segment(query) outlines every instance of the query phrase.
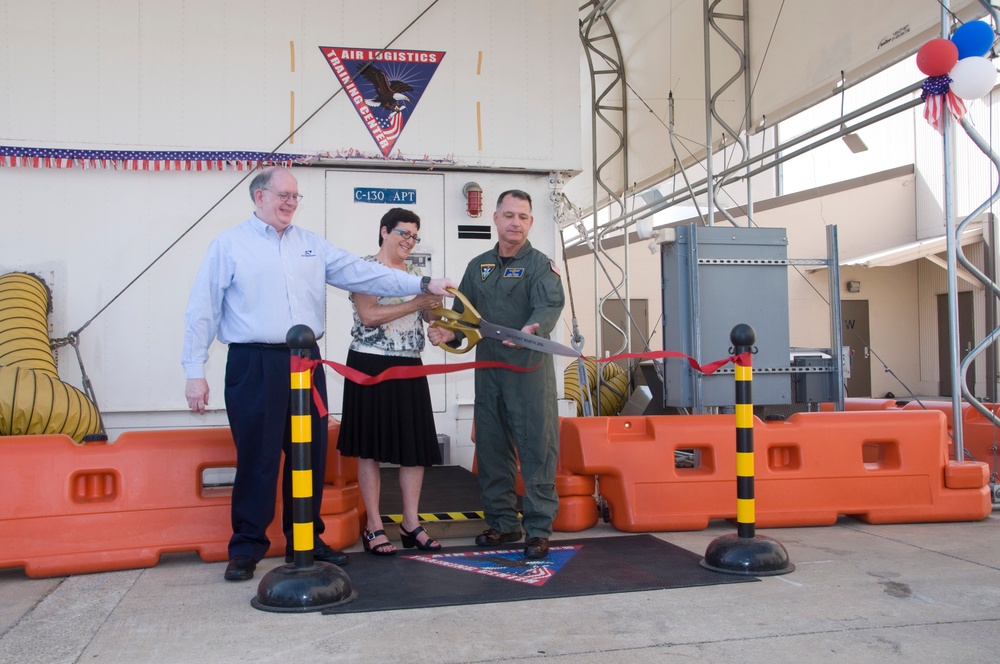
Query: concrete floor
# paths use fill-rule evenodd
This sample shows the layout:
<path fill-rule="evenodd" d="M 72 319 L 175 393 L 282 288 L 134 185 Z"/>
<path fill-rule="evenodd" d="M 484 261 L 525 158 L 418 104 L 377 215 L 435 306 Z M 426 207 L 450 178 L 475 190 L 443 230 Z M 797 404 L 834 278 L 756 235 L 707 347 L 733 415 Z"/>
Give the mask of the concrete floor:
<path fill-rule="evenodd" d="M 154 568 L 32 580 L 19 569 L 0 570 L 0 662 L 17 664 L 227 662 L 524 662 L 542 659 L 578 663 L 691 661 L 778 662 L 832 661 L 989 662 L 1000 656 L 1000 513 L 979 522 L 873 526 L 846 517 L 829 527 L 760 530 L 784 545 L 796 570 L 786 575 L 763 577 L 761 582 L 547 600 L 330 616 L 318 613 L 274 614 L 250 607 L 260 578 L 283 559 L 263 560 L 253 581 L 238 583 L 223 581 L 224 563 L 203 563 L 195 554 L 170 554 Z M 705 531 L 657 533 L 658 537 L 701 555 L 715 537 L 736 532 L 730 523 L 715 522 Z M 556 534 L 555 539 L 614 535 L 617 531 L 603 523 L 583 533 Z M 472 544 L 471 536 L 444 540 L 445 547 Z M 356 546 L 348 550 L 355 556 L 366 555 Z"/>

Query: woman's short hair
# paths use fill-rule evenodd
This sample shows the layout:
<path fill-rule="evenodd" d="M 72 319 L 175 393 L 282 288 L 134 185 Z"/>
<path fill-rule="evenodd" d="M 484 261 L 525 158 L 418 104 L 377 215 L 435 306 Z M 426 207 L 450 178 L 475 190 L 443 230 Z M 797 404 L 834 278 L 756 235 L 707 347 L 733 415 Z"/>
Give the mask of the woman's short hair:
<path fill-rule="evenodd" d="M 378 243 L 381 248 L 383 242 L 383 238 L 380 229 L 385 228 L 387 232 L 392 230 L 400 223 L 412 223 L 416 225 L 419 230 L 420 226 L 420 219 L 418 215 L 410 210 L 402 208 L 391 208 L 382 218 L 380 222 Z"/>

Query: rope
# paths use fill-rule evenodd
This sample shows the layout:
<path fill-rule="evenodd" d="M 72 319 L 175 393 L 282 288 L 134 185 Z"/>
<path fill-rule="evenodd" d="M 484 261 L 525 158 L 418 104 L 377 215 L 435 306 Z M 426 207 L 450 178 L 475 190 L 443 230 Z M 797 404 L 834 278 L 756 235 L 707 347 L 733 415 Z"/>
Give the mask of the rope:
<path fill-rule="evenodd" d="M 584 339 L 580 332 L 577 318 L 575 312 L 575 304 L 573 296 L 569 267 L 569 263 L 567 259 L 564 233 L 559 233 L 562 249 L 562 255 L 570 301 L 572 329 L 571 347 L 583 356 Z M 578 414 L 589 417 L 594 414 L 591 398 L 591 392 L 583 362 L 577 361 L 577 378 Z M 572 390 L 572 386 L 568 384 L 568 378 L 564 378 L 564 393 Z"/>

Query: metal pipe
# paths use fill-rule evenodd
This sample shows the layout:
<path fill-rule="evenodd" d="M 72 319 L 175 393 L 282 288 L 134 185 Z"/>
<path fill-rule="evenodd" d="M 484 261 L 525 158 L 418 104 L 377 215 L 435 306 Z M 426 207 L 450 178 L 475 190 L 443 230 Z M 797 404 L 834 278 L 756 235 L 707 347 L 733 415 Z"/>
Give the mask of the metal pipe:
<path fill-rule="evenodd" d="M 991 324 L 995 327 L 961 362 L 959 371 L 963 392 L 972 406 L 992 422 L 996 426 L 1000 427 L 1000 420 L 994 412 L 981 404 L 967 389 L 965 378 L 969 367 L 977 357 L 994 344 L 1000 334 L 1000 330 L 991 318 Z M 969 261 L 959 247 L 956 251 L 956 258 L 975 278 L 988 288 L 992 297 L 986 296 L 987 311 L 1000 295 L 1000 287 L 990 278 Z M 992 149 L 988 142 L 977 132 L 968 118 L 962 117 L 961 124 L 970 138 L 993 163 L 1000 173 L 1000 158 Z M 994 192 L 963 220 L 956 229 L 956 237 L 960 237 L 971 220 L 990 207 L 1000 196 L 1000 184 Z M 990 253 L 995 252 L 993 228 L 996 224 L 991 218 L 989 222 Z M 957 455 L 959 447 L 956 447 L 956 458 L 960 460 L 964 457 L 964 447 L 962 458 Z"/>
<path fill-rule="evenodd" d="M 920 105 L 923 101 L 917 98 L 848 127 L 845 123 L 921 89 L 921 83 L 915 83 L 845 115 L 840 119 L 829 122 L 773 148 L 764 151 L 726 169 L 720 173 L 724 178 L 735 173 L 753 163 L 759 162 L 833 129 L 837 129 L 836 133 L 808 145 L 809 149 L 819 146 L 904 111 Z M 678 190 L 665 195 L 661 199 L 633 209 L 631 213 L 605 222 L 604 226 L 616 225 L 625 219 L 638 220 L 693 197 L 684 195 L 686 191 Z M 783 155 L 768 164 L 745 175 L 747 177 L 777 165 L 808 150 L 804 150 Z M 692 187 L 703 187 L 707 181 L 707 177 L 693 183 Z M 592 212 L 597 209 L 596 192 Z M 580 243 L 570 243 L 570 247 L 586 241 L 581 236 Z M 705 189 L 698 189 L 694 195 L 704 193 Z M 594 233 L 600 229 L 595 225 Z"/>
<path fill-rule="evenodd" d="M 843 366 L 843 350 L 842 309 L 840 293 L 839 248 L 837 225 L 827 225 L 827 253 L 830 305 L 830 325 L 831 353 L 835 359 L 837 385 L 835 400 L 835 411 L 843 411 L 845 406 L 845 390 Z"/>
<path fill-rule="evenodd" d="M 722 0 L 713 0 L 708 18 L 711 27 L 730 48 L 736 53 L 739 63 L 739 69 L 712 95 L 710 107 L 712 117 L 724 131 L 723 137 L 723 147 L 726 134 L 732 137 L 734 142 L 741 149 L 741 163 L 748 161 L 749 153 L 745 141 L 740 137 L 740 133 L 731 127 L 716 110 L 717 100 L 723 95 L 726 90 L 742 76 L 745 83 L 748 77 L 746 56 L 739 46 L 718 26 L 716 19 L 744 20 L 744 33 L 746 29 L 744 17 L 730 14 L 717 13 L 715 9 Z M 737 222 L 725 207 L 719 205 L 719 211 L 733 226 L 737 226 Z M 748 98 L 745 93 L 744 114 L 745 119 L 748 107 Z"/>
<path fill-rule="evenodd" d="M 959 345 L 960 345 L 957 314 L 958 308 L 957 287 L 956 246 L 958 239 L 955 234 L 953 193 L 952 186 L 954 163 L 953 159 L 954 143 L 954 125 L 949 113 L 946 109 L 942 115 L 943 129 L 944 192 L 943 201 L 946 236 L 946 248 L 948 283 L 947 301 L 948 305 L 949 357 L 952 409 L 952 430 L 955 459 L 960 463 L 964 458 L 964 453 L 961 402 L 962 388 L 960 374 Z M 946 39 L 950 36 L 950 0 L 941 0 L 941 36 Z"/>
<path fill-rule="evenodd" d="M 705 100 L 706 154 L 705 161 L 706 175 L 705 179 L 706 185 L 706 225 L 714 226 L 715 209 L 714 205 L 714 186 L 712 181 L 713 171 L 712 161 L 713 157 L 712 146 L 713 139 L 712 124 L 712 111 L 711 106 L 712 102 L 711 81 L 710 48 L 709 0 L 703 0 L 703 32 Z"/>
<path fill-rule="evenodd" d="M 747 135 L 746 146 L 746 152 L 747 162 L 751 159 L 750 150 L 751 142 L 749 138 L 752 115 L 751 109 L 752 97 L 752 88 L 750 82 L 750 61 L 749 6 L 749 0 L 743 0 L 743 35 L 744 51 L 743 55 L 745 110 L 744 129 Z M 753 219 L 754 210 L 752 184 L 752 179 L 747 175 L 746 180 L 746 191 L 747 201 L 746 206 L 747 226 L 751 228 L 754 224 Z"/>
<path fill-rule="evenodd" d="M 898 113 L 921 105 L 923 101 L 917 98 L 850 127 L 846 127 L 844 131 L 824 137 L 818 141 L 793 152 L 783 154 L 773 161 L 747 172 L 742 177 L 750 177 L 807 152 L 819 146 L 836 140 L 844 134 L 880 121 Z M 705 192 L 705 188 L 699 188 L 688 194 L 681 190 L 637 210 L 647 210 L 643 214 L 633 211 L 633 221 L 638 221 L 666 207 L 663 201 L 668 201 L 672 204 L 681 203 Z M 744 166 L 740 165 L 728 168 L 722 173 L 731 175 Z M 722 186 L 739 180 L 738 176 L 722 180 Z M 699 180 L 694 186 L 704 186 L 706 180 Z M 751 161 L 759 161 L 758 155 Z M 655 206 L 656 210 L 649 210 Z"/>

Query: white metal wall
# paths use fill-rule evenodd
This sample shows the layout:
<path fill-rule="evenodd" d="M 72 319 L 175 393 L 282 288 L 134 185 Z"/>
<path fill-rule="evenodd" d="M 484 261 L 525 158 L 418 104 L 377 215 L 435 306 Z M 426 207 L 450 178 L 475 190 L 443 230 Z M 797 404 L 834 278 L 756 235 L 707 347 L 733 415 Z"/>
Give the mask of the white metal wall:
<path fill-rule="evenodd" d="M 518 187 L 534 195 L 536 224 L 530 239 L 542 252 L 558 258 L 548 173 L 580 168 L 577 4 L 563 0 L 547 2 L 466 0 L 412 3 L 399 0 L 350 1 L 102 0 L 20 2 L 0 0 L 0 88 L 6 91 L 0 110 L 0 145 L 105 150 L 270 150 L 341 87 L 318 46 L 384 47 L 426 7 L 431 7 L 391 48 L 445 51 L 445 56 L 396 145 L 404 158 L 390 160 L 333 158 L 321 166 L 294 168 L 305 197 L 294 221 L 360 253 L 374 252 L 378 211 L 345 209 L 342 193 L 327 187 L 332 180 L 378 184 L 412 178 L 434 181 L 422 210 L 435 275 L 459 280 L 469 258 L 493 245 L 492 240 L 457 240 L 458 223 L 492 224 L 493 200 L 502 189 Z M 54 307 L 49 326 L 55 338 L 81 328 L 80 350 L 113 439 L 123 429 L 225 425 L 222 377 L 226 350 L 216 343 L 208 364 L 212 411 L 202 418 L 186 411 L 180 359 L 184 309 L 192 281 L 212 237 L 251 214 L 247 172 L 230 170 L 197 172 L 0 167 L 0 204 L 5 221 L 0 247 L 0 271 L 34 271 L 52 282 Z M 340 93 L 279 151 L 306 154 L 352 150 L 369 155 L 377 149 L 349 100 Z M 434 395 L 440 430 L 467 447 L 472 403 L 471 375 L 438 379 Z M 326 357 L 342 362 L 346 354 L 345 295 L 331 291 Z M 481 220 L 468 219 L 462 187 L 471 180 L 482 185 L 486 210 Z M 80 387 L 80 374 L 73 350 L 58 350 L 61 378 Z M 432 349 L 424 362 L 436 362 L 445 354 Z"/>
<path fill-rule="evenodd" d="M 576 3 L 566 0 L 438 0 L 373 0 L 363 3 L 347 0 L 119 0 L 38 1 L 0 0 L 0 85 L 6 101 L 0 105 L 0 137 L 13 144 L 97 148 L 270 151 L 280 145 L 292 128 L 323 107 L 280 151 L 310 154 L 353 150 L 379 152 L 319 48 L 323 46 L 432 50 L 446 53 L 395 147 L 407 158 L 430 156 L 473 166 L 568 170 L 580 168 L 580 89 Z"/>

